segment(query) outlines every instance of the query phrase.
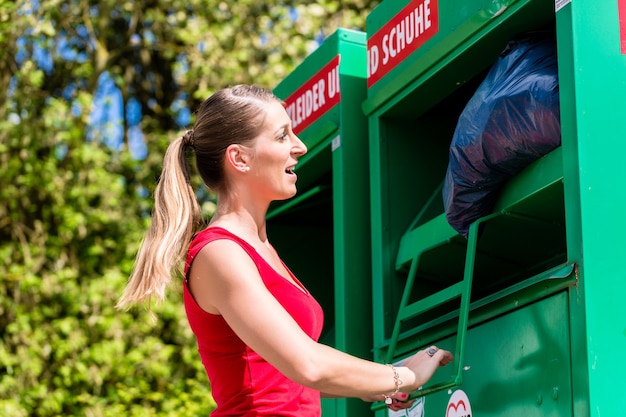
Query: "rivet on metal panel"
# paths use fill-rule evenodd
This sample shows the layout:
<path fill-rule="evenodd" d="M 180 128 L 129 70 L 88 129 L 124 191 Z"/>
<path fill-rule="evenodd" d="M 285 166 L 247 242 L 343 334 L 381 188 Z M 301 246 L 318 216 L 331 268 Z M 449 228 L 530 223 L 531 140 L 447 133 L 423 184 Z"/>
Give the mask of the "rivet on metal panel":
<path fill-rule="evenodd" d="M 552 396 L 553 400 L 557 400 L 558 398 L 558 394 L 559 390 L 558 387 L 553 387 L 553 389 Z"/>
<path fill-rule="evenodd" d="M 537 404 L 540 405 L 542 404 L 543 400 L 543 398 L 541 394 L 538 394 L 536 400 Z"/>

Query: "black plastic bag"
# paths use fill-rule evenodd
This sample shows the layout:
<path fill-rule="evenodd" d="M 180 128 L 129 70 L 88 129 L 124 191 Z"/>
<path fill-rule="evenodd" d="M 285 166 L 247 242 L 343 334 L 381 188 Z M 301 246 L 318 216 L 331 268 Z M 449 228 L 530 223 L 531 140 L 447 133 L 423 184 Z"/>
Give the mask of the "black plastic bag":
<path fill-rule="evenodd" d="M 553 32 L 539 32 L 525 35 L 509 42 L 460 115 L 451 143 L 449 155 L 450 159 L 442 191 L 447 220 L 453 228 L 466 237 L 472 222 L 492 212 L 499 191 L 504 183 L 532 162 L 559 146 L 561 139 L 556 44 Z"/>

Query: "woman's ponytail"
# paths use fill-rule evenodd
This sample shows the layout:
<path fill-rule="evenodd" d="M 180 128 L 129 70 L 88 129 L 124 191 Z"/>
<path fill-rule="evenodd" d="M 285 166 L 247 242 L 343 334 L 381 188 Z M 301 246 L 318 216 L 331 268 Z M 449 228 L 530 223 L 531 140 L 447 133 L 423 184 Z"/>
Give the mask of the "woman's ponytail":
<path fill-rule="evenodd" d="M 168 147 L 164 158 L 162 174 L 155 190 L 155 204 L 151 225 L 140 247 L 132 274 L 124 291 L 117 304 L 117 308 L 125 308 L 133 304 L 151 300 L 153 294 L 159 302 L 164 299 L 166 288 L 171 280 L 173 272 L 181 272 L 181 265 L 192 236 L 200 227 L 202 218 L 199 204 L 189 180 L 189 170 L 185 150 L 194 147 L 193 132 L 192 129 L 173 141 Z"/>

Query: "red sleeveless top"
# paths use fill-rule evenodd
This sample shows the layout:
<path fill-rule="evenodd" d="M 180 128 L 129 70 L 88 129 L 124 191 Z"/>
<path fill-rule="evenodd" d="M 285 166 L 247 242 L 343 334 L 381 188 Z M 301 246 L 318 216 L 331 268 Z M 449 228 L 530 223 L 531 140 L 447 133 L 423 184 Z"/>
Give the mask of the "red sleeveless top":
<path fill-rule="evenodd" d="M 320 393 L 290 380 L 257 354 L 238 337 L 221 316 L 208 313 L 199 307 L 191 295 L 185 278 L 184 286 L 184 303 L 189 324 L 197 339 L 199 353 L 211 383 L 212 391 L 217 407 L 211 416 L 288 416 L 308 417 L 321 416 Z M 185 277 L 197 253 L 209 242 L 220 239 L 227 239 L 235 242 L 241 246 L 253 260 L 266 287 L 311 339 L 318 341 L 323 325 L 323 313 L 321 307 L 308 291 L 302 291 L 275 271 L 247 242 L 222 228 L 210 227 L 195 235 L 188 251 L 185 266 Z M 295 281 L 304 288 L 300 282 L 292 275 Z M 285 342 L 289 341 L 289 335 L 285 335 Z"/>

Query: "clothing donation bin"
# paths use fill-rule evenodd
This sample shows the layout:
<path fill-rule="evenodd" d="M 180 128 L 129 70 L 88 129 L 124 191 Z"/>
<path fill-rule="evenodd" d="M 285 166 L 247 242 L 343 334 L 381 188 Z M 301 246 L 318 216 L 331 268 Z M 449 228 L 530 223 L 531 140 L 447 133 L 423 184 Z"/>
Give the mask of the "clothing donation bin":
<path fill-rule="evenodd" d="M 319 301 L 325 311 L 325 324 L 321 342 L 362 358 L 371 358 L 372 340 L 371 280 L 370 273 L 368 151 L 367 121 L 360 108 L 366 94 L 366 64 L 365 33 L 346 29 L 339 29 L 329 37 L 274 89 L 274 93 L 283 101 L 292 121 L 292 128 L 309 149 L 296 166 L 298 193 L 293 199 L 273 204 L 267 215 L 268 233 L 273 244 L 287 265 Z M 357 416 L 369 413 L 369 405 L 358 399 L 322 399 L 323 416 Z"/>
<path fill-rule="evenodd" d="M 417 400 L 410 411 L 392 413 L 380 402 L 371 407 L 376 416 L 395 415 L 457 417 L 461 416 L 502 417 L 620 415 L 626 408 L 624 397 L 609 388 L 620 387 L 626 365 L 614 362 L 614 351 L 626 352 L 626 307 L 622 300 L 626 291 L 626 276 L 619 262 L 626 252 L 625 231 L 626 196 L 620 184 L 624 174 L 617 169 L 626 150 L 622 121 L 626 111 L 626 1 L 600 2 L 592 0 L 385 0 L 367 17 L 367 97 L 362 107 L 368 119 L 369 136 L 374 360 L 398 364 L 408 355 L 433 344 L 452 351 L 456 361 L 438 370 L 423 388 L 411 395 Z M 472 223 L 466 236 L 459 234 L 447 221 L 441 192 L 450 158 L 450 144 L 461 113 L 511 39 L 539 31 L 552 32 L 556 41 L 560 102 L 560 145 L 523 168 L 499 188 L 492 210 Z"/>

